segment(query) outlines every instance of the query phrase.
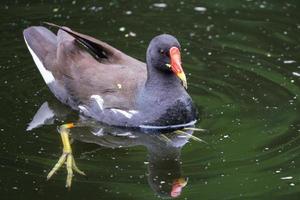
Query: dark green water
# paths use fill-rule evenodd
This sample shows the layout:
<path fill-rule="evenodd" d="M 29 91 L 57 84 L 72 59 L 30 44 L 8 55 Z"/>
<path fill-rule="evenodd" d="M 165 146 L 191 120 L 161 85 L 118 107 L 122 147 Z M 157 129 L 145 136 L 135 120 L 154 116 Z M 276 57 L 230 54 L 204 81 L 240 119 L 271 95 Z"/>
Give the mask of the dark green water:
<path fill-rule="evenodd" d="M 257 1 L 253 0 L 239 1 L 177 1 L 165 0 L 163 4 L 153 4 L 160 1 L 78 1 L 14 1 L 2 0 L 0 7 L 0 105 L 1 109 L 0 126 L 0 199 L 158 199 L 158 192 L 161 196 L 167 183 L 175 177 L 189 177 L 188 183 L 179 199 L 300 199 L 300 128 L 299 117 L 300 101 L 300 1 Z M 56 127 L 66 121 L 75 121 L 78 113 L 62 108 L 68 115 L 61 114 L 52 124 L 28 131 L 26 127 L 45 100 L 53 107 L 60 107 L 44 83 L 23 41 L 22 30 L 31 25 L 39 25 L 43 20 L 71 27 L 75 30 L 98 37 L 129 54 L 144 61 L 147 44 L 155 35 L 166 32 L 176 36 L 184 49 L 183 54 L 184 69 L 188 77 L 189 92 L 198 106 L 201 119 L 196 126 L 209 131 L 193 134 L 208 143 L 200 143 L 188 138 L 169 135 L 169 141 L 159 137 L 139 134 L 118 136 L 109 135 L 101 136 L 94 136 L 89 129 L 80 129 L 72 131 L 75 140 L 73 144 L 74 156 L 80 168 L 88 174 L 87 178 L 75 174 L 71 191 L 64 189 L 66 172 L 63 168 L 50 181 L 46 181 L 47 174 L 61 154 L 61 141 Z M 156 175 L 159 182 L 151 181 Z"/>

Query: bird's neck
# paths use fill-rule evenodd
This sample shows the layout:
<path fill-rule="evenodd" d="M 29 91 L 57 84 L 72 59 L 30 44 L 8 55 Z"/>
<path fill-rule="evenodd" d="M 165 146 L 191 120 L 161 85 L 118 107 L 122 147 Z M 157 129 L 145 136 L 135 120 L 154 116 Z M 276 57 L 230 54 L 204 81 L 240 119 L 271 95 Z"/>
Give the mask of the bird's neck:
<path fill-rule="evenodd" d="M 187 93 L 175 74 L 170 74 L 164 73 L 155 69 L 148 69 L 147 79 L 145 83 L 144 87 L 142 87 L 137 99 L 137 109 L 141 111 L 143 117 L 142 120 L 143 120 L 142 124 L 147 125 L 165 126 L 167 125 L 184 124 L 196 119 L 196 110 L 189 95 Z"/>
<path fill-rule="evenodd" d="M 153 66 L 158 64 L 158 63 L 153 54 L 153 50 L 150 49 L 152 48 L 148 48 L 147 53 L 146 59 L 147 69 L 147 79 L 145 83 L 145 89 L 149 91 L 158 89 L 159 90 L 167 90 L 179 88 L 181 87 L 180 82 L 176 76 L 175 74 L 174 74 L 170 71 L 163 71 L 159 70 L 159 67 Z"/>
<path fill-rule="evenodd" d="M 161 93 L 165 92 L 166 91 L 180 90 L 182 87 L 181 83 L 180 85 L 180 81 L 176 76 L 176 75 L 171 72 L 164 72 L 160 71 L 154 67 L 147 67 L 147 79 L 145 83 L 145 89 L 149 91 L 154 90 L 162 90 Z"/>
<path fill-rule="evenodd" d="M 153 67 L 148 66 L 147 71 L 147 79 L 145 83 L 140 92 L 138 100 L 138 105 L 144 109 L 146 107 L 150 109 L 162 106 L 162 104 L 165 104 L 165 108 L 173 104 L 172 102 L 177 99 L 182 97 L 183 94 L 187 94 L 185 90 L 178 79 L 175 74 L 171 73 L 162 72 Z"/>

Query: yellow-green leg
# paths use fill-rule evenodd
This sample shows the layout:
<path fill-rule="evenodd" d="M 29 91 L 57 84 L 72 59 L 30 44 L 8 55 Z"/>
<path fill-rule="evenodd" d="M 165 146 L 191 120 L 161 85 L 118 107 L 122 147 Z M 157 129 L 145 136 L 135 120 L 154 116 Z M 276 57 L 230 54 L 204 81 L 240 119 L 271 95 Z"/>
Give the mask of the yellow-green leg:
<path fill-rule="evenodd" d="M 61 126 L 59 130 L 61 137 L 63 145 L 63 152 L 61 156 L 58 161 L 52 169 L 47 176 L 47 180 L 48 180 L 52 177 L 54 173 L 58 171 L 65 162 L 67 171 L 66 187 L 68 188 L 72 187 L 71 186 L 73 174 L 73 170 L 82 175 L 85 175 L 85 173 L 78 168 L 75 162 L 74 158 L 72 154 L 72 149 L 70 143 L 69 137 L 69 133 L 71 128 L 75 127 L 76 126 L 72 123 L 68 123 Z"/>

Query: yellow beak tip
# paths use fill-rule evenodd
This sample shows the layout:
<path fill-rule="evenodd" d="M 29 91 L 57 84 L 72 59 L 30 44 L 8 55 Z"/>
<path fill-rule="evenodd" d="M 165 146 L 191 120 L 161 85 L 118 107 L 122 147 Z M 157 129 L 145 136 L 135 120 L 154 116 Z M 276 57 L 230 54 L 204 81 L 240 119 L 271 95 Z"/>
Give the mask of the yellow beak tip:
<path fill-rule="evenodd" d="M 186 75 L 182 72 L 178 73 L 177 75 L 182 82 L 182 84 L 186 90 L 187 88 L 187 84 Z"/>

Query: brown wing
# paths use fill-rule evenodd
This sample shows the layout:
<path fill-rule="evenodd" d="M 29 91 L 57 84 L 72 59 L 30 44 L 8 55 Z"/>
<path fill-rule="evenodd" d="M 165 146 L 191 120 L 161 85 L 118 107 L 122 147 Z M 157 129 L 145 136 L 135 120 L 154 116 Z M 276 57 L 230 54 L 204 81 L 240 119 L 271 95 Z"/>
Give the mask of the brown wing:
<path fill-rule="evenodd" d="M 58 42 L 57 51 L 57 60 L 53 70 L 54 75 L 67 90 L 75 102 L 79 104 L 88 102 L 91 95 L 100 95 L 104 101 L 104 107 L 115 107 L 123 109 L 134 109 L 135 98 L 139 88 L 146 81 L 146 68 L 145 64 L 127 55 L 105 43 L 96 39 L 73 31 L 65 27 L 60 27 L 57 37 Z M 83 48 L 80 44 L 84 44 Z"/>

